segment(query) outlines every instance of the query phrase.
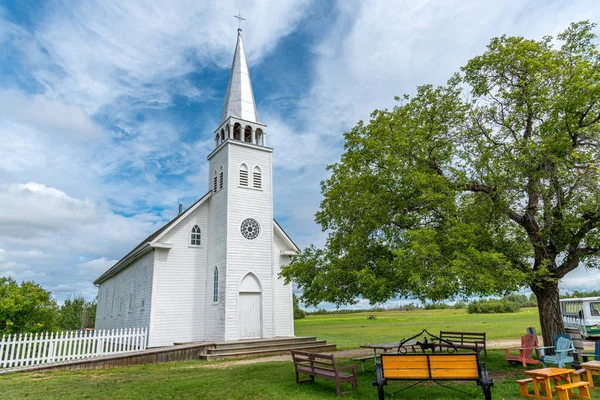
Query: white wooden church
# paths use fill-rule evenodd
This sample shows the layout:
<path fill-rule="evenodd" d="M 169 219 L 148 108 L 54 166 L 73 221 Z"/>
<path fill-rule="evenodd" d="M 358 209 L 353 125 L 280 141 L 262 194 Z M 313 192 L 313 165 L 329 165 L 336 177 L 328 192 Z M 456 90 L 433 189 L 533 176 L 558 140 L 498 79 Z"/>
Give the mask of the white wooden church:
<path fill-rule="evenodd" d="M 93 283 L 99 287 L 96 329 L 148 327 L 148 347 L 195 341 L 231 341 L 243 339 L 294 336 L 292 288 L 278 277 L 280 270 L 299 249 L 273 218 L 272 173 L 272 149 L 266 146 L 266 126 L 258 121 L 250 77 L 242 41 L 241 29 L 238 29 L 238 37 L 219 127 L 214 134 L 215 149 L 208 155 L 209 168 L 208 192 L 186 210 L 144 240 Z"/>

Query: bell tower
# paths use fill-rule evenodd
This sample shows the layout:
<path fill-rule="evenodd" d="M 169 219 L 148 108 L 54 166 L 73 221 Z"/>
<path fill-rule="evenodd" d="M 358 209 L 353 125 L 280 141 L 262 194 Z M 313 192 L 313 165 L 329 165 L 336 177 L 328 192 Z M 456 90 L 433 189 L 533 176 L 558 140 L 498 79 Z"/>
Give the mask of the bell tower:
<path fill-rule="evenodd" d="M 206 318 L 218 318 L 222 323 L 222 330 L 213 334 L 207 332 L 206 339 L 231 340 L 274 337 L 274 283 L 277 278 L 274 265 L 272 183 L 272 150 L 266 144 L 266 125 L 259 122 L 242 39 L 242 30 L 238 29 L 237 40 L 219 126 L 214 133 L 214 150 L 208 155 L 209 165 L 209 188 L 212 192 L 208 218 L 210 236 L 209 240 L 207 282 L 211 282 L 218 272 L 218 299 L 206 298 Z"/>

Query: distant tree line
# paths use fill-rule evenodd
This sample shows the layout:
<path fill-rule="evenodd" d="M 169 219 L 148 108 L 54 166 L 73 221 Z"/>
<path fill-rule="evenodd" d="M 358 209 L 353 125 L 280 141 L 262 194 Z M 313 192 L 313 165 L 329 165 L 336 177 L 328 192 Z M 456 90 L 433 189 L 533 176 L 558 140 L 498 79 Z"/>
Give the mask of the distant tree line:
<path fill-rule="evenodd" d="M 576 298 L 595 297 L 600 297 L 600 290 L 593 291 L 587 292 L 581 292 L 577 290 L 575 290 L 575 291 L 571 293 L 567 292 L 563 295 L 561 295 L 561 298 Z"/>
<path fill-rule="evenodd" d="M 38 284 L 32 281 L 17 283 L 12 277 L 0 277 L 0 335 L 6 334 L 43 332 L 63 330 L 75 330 L 94 327 L 96 308 L 96 301 L 87 301 L 80 295 L 75 295 L 65 301 L 61 307 L 52 297 L 50 292 L 45 290 Z"/>

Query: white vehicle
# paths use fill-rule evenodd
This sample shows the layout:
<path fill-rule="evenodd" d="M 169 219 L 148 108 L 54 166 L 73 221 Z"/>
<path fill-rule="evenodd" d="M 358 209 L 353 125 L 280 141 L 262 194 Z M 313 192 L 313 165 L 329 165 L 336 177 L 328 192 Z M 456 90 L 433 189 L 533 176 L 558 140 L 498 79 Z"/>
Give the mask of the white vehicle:
<path fill-rule="evenodd" d="M 600 337 L 600 297 L 590 297 L 586 298 L 582 298 L 560 299 L 561 310 L 564 326 L 564 328 L 578 329 L 584 337 Z"/>

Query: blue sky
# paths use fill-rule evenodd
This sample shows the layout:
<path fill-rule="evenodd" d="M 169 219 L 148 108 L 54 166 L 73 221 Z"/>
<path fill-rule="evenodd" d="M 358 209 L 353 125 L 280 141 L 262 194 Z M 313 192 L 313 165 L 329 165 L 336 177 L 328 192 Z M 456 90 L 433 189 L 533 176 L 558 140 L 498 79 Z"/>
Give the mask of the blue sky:
<path fill-rule="evenodd" d="M 0 274 L 40 283 L 60 301 L 76 292 L 92 299 L 97 292 L 91 282 L 140 241 L 175 215 L 179 198 L 186 206 L 207 192 L 207 156 L 213 147 L 212 132 L 218 125 L 236 38 L 237 21 L 233 17 L 240 7 L 245 18 L 243 32 L 259 119 L 268 125 L 268 144 L 274 148 L 274 196 L 276 217 L 299 246 L 324 243 L 324 235 L 313 219 L 321 198 L 319 182 L 326 176 L 325 166 L 340 159 L 344 133 L 376 108 L 393 107 L 396 94 L 413 93 L 416 86 L 425 83 L 442 84 L 471 57 L 483 52 L 490 38 L 504 34 L 539 38 L 546 34 L 557 35 L 573 21 L 589 19 L 600 23 L 600 7 L 596 1 L 483 1 L 479 0 L 363 1 L 278 0 L 232 1 L 21 1 L 0 0 Z M 599 274 L 577 270 L 564 279 L 562 289 L 588 289 L 600 287 Z"/>

